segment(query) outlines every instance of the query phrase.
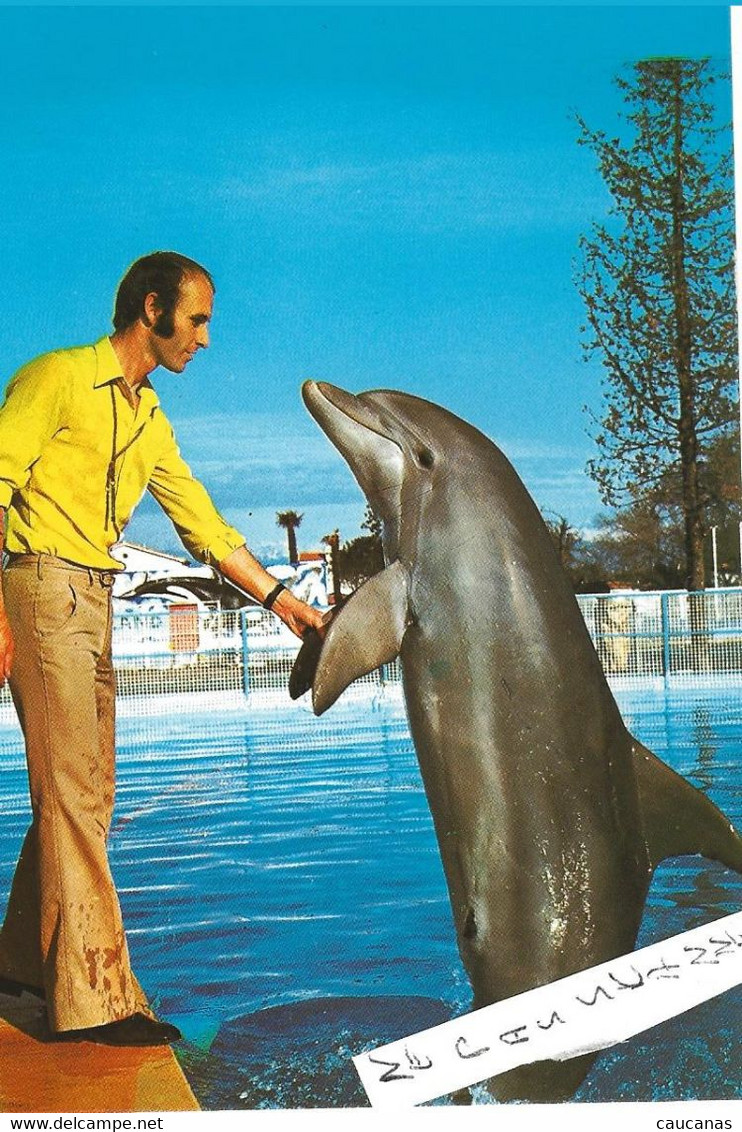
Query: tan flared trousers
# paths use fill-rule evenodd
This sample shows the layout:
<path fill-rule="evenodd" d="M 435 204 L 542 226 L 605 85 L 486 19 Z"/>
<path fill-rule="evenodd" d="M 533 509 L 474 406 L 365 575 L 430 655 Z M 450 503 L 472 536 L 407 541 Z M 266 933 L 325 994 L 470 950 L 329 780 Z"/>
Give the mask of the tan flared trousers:
<path fill-rule="evenodd" d="M 106 843 L 113 809 L 115 774 L 115 682 L 111 656 L 111 574 L 76 566 L 48 555 L 26 555 L 15 558 L 4 572 L 3 589 L 15 645 L 11 689 L 25 739 L 33 820 L 21 849 L 0 939 L 0 974 L 45 989 L 50 1027 L 56 1031 L 83 1028 L 121 1019 L 139 1011 L 152 1015 L 131 969 L 120 909 L 108 862 Z"/>

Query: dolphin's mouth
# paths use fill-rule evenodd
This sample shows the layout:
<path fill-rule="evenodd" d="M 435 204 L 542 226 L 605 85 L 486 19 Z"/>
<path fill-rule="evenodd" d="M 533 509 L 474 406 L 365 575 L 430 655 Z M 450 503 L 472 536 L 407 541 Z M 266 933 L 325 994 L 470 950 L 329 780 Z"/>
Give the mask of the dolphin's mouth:
<path fill-rule="evenodd" d="M 405 458 L 401 445 L 391 438 L 375 406 L 364 403 L 360 398 L 325 382 L 307 381 L 302 388 L 303 399 L 310 413 L 348 463 L 355 477 L 374 510 L 386 525 L 394 529 L 399 512 Z"/>
<path fill-rule="evenodd" d="M 302 388 L 302 395 L 306 405 L 312 415 L 335 443 L 333 432 L 337 432 L 339 422 L 333 411 L 340 414 L 340 418 L 354 423 L 363 429 L 371 432 L 392 444 L 399 447 L 390 437 L 375 408 L 363 401 L 357 396 L 325 382 L 310 381 L 305 382 Z"/>

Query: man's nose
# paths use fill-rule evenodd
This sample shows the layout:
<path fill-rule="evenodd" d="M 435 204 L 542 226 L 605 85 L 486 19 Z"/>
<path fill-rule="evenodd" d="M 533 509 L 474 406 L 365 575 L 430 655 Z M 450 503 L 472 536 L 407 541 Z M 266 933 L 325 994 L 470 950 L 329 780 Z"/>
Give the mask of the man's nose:
<path fill-rule="evenodd" d="M 199 347 L 204 348 L 208 347 L 210 339 L 209 338 L 209 331 L 207 326 L 204 325 L 197 328 L 196 342 Z"/>

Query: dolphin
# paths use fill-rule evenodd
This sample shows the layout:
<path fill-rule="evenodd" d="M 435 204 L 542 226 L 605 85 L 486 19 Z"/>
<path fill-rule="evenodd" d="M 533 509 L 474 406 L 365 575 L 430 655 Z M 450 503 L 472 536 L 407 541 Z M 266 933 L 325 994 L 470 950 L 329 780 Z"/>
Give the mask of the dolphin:
<path fill-rule="evenodd" d="M 352 681 L 399 656 L 409 723 L 443 863 L 461 958 L 472 984 L 475 1009 L 630 952 L 634 948 L 652 871 L 668 855 L 700 853 L 742 873 L 742 841 L 725 816 L 702 794 L 632 737 L 624 724 L 577 603 L 539 511 L 505 455 L 479 431 L 440 406 L 397 391 L 375 391 L 354 395 L 326 383 L 310 381 L 301 390 L 309 412 L 343 455 L 381 523 L 386 567 L 357 590 L 329 623 L 312 683 L 313 710 L 322 714 Z M 557 1101 L 572 1096 L 596 1055 L 587 1053 L 567 1061 L 539 1061 L 492 1078 L 486 1085 L 496 1100 Z"/>

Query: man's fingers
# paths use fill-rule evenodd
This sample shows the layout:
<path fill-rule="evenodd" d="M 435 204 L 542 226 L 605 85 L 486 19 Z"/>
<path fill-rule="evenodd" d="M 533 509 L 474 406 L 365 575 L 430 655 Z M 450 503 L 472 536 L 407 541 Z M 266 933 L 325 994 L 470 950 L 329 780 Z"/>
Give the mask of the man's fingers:
<path fill-rule="evenodd" d="M 321 639 L 324 638 L 334 614 L 335 610 L 331 609 L 320 616 L 320 619 L 318 624 L 314 626 Z"/>

